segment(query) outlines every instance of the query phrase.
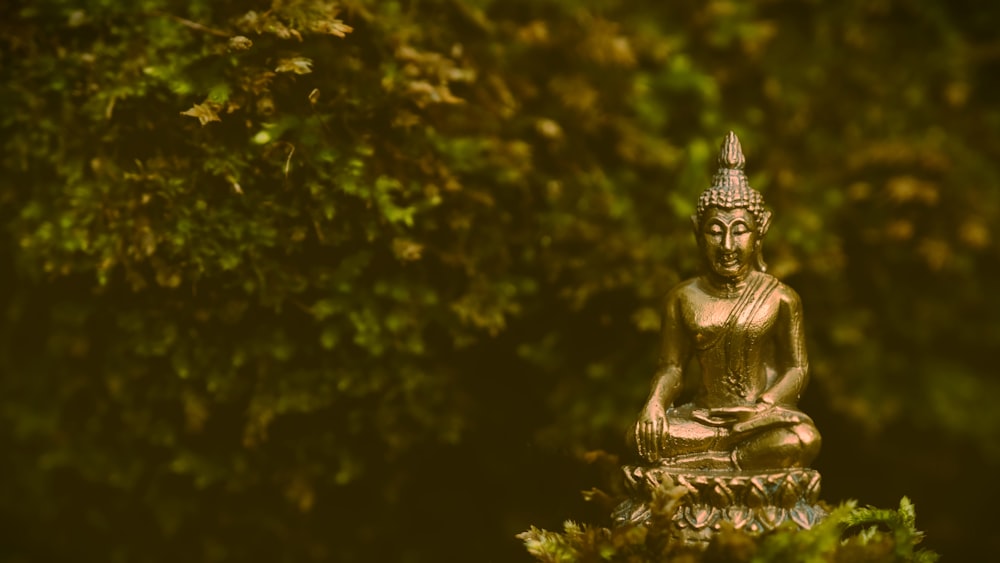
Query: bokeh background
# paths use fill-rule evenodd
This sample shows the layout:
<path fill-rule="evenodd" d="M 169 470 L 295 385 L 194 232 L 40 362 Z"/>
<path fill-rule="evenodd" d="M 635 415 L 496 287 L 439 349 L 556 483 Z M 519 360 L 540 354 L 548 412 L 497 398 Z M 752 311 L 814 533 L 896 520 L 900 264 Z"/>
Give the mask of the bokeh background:
<path fill-rule="evenodd" d="M 677 0 L 135 0 L 7 0 L 0 7 L 0 552 L 4 561 L 528 561 L 515 535 L 533 525 L 553 529 L 569 518 L 599 523 L 607 512 L 580 499 L 582 488 L 613 490 L 616 460 L 629 460 L 623 437 L 645 398 L 655 361 L 660 299 L 671 285 L 699 271 L 688 219 L 713 170 L 717 145 L 730 128 L 741 137 L 750 178 L 776 215 L 764 249 L 772 272 L 801 293 L 813 379 L 802 403 L 824 433 L 824 498 L 893 508 L 905 494 L 915 502 L 926 545 L 957 561 L 1000 551 L 994 523 L 1000 496 L 1000 300 L 997 296 L 1000 157 L 1000 4 L 952 0 Z"/>

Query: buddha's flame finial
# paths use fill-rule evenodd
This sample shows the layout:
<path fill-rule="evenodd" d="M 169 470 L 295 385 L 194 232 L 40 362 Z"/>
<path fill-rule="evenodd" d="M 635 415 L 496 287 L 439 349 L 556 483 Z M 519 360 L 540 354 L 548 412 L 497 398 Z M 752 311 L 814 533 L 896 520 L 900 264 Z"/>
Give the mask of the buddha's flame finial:
<path fill-rule="evenodd" d="M 744 170 L 745 160 L 739 140 L 734 132 L 730 131 L 723 141 L 718 158 L 718 169 L 713 178 L 712 189 L 750 188 Z"/>
<path fill-rule="evenodd" d="M 743 154 L 739 140 L 734 132 L 730 131 L 723 142 L 718 159 L 718 163 L 720 167 L 732 170 L 743 170 L 745 163 L 745 158 Z"/>

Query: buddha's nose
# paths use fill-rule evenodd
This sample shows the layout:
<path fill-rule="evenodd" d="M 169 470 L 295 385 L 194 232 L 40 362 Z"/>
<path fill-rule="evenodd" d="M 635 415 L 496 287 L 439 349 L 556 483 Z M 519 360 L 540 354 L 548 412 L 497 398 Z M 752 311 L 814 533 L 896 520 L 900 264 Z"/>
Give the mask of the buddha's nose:
<path fill-rule="evenodd" d="M 734 238 L 730 233 L 726 233 L 723 238 L 723 242 L 722 246 L 724 250 L 729 251 L 733 250 L 734 246 Z"/>

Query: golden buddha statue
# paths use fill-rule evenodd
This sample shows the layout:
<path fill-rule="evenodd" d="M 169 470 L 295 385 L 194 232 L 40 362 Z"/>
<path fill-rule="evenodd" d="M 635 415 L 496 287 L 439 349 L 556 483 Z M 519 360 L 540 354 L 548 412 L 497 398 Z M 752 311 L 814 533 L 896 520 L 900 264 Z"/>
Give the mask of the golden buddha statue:
<path fill-rule="evenodd" d="M 724 140 L 712 186 L 700 195 L 692 225 L 705 266 L 704 275 L 684 281 L 668 292 L 663 311 L 661 351 L 650 394 L 629 439 L 646 461 L 679 470 L 754 471 L 807 467 L 820 450 L 820 436 L 811 419 L 795 407 L 809 379 L 800 300 L 796 292 L 767 273 L 761 254 L 761 242 L 770 224 L 771 213 L 765 209 L 761 194 L 748 185 L 741 146 L 732 131 Z M 700 366 L 700 383 L 691 403 L 674 405 L 683 388 L 684 371 L 693 355 Z"/>
<path fill-rule="evenodd" d="M 737 529 L 759 534 L 789 521 L 806 530 L 826 515 L 819 501 L 820 473 L 807 467 L 817 454 L 821 440 L 814 423 L 796 407 L 808 378 L 800 299 L 794 291 L 767 273 L 760 246 L 772 218 L 759 193 L 750 187 L 743 169 L 745 160 L 737 137 L 731 131 L 723 142 L 712 186 L 701 194 L 692 223 L 705 268 L 705 273 L 671 288 L 664 303 L 660 358 L 648 398 L 629 437 L 646 464 L 622 466 L 628 496 L 611 514 L 616 525 L 654 525 L 654 498 L 665 489 L 684 491 L 670 519 L 670 533 L 689 543 L 705 545 L 726 521 Z M 685 370 L 693 359 L 701 366 L 698 384 L 691 402 L 676 405 L 685 381 Z"/>

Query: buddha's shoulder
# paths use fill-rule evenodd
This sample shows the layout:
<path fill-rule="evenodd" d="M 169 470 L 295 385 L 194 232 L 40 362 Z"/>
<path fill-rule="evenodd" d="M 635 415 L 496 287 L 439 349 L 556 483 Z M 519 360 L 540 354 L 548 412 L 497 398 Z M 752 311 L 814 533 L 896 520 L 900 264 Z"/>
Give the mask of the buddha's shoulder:
<path fill-rule="evenodd" d="M 699 277 L 694 277 L 683 281 L 675 285 L 667 292 L 666 297 L 667 301 L 671 301 L 679 299 L 684 299 L 694 294 L 702 294 L 704 291 L 701 286 L 701 282 Z"/>
<path fill-rule="evenodd" d="M 758 275 L 765 276 L 765 280 L 775 284 L 775 287 L 772 294 L 775 298 L 792 307 L 797 308 L 801 306 L 801 300 L 797 292 L 792 288 L 771 275 L 766 273 L 758 273 Z"/>
<path fill-rule="evenodd" d="M 674 309 L 685 310 L 693 307 L 697 308 L 699 304 L 704 303 L 710 296 L 704 287 L 705 282 L 698 277 L 694 277 L 681 282 L 671 288 L 664 297 L 663 306 L 669 309 Z"/>

